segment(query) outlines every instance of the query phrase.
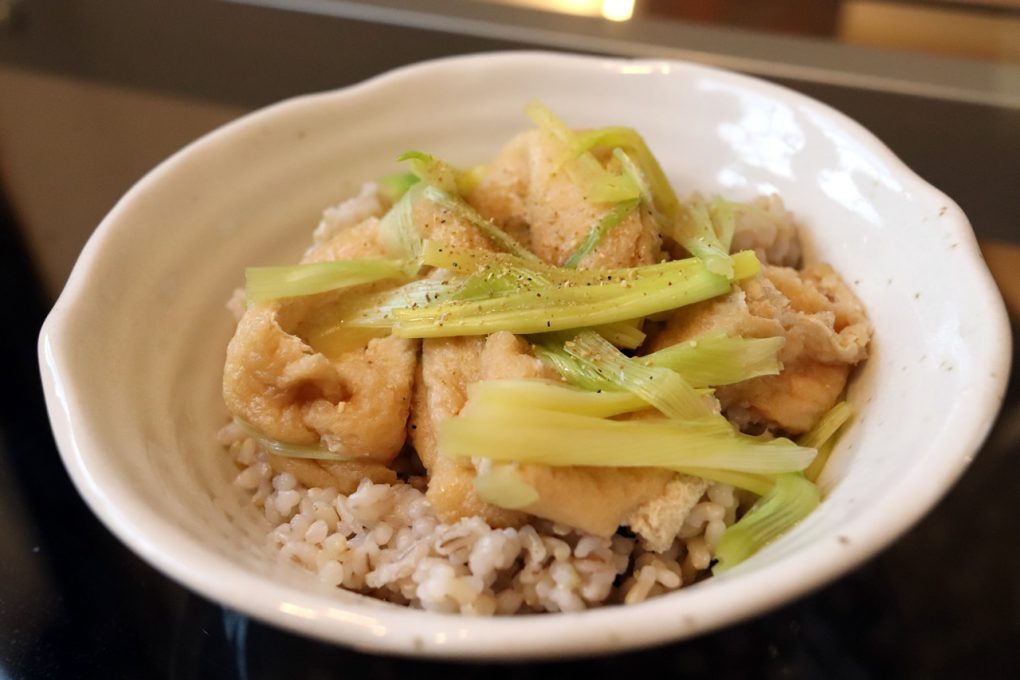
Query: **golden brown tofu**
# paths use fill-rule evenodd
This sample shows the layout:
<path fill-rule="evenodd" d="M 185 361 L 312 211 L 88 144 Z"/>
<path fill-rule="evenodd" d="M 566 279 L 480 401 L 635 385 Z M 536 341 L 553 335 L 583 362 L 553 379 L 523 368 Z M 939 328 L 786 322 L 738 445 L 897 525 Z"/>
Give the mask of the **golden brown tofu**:
<path fill-rule="evenodd" d="M 528 513 L 600 536 L 612 536 L 643 505 L 662 495 L 669 481 L 677 474 L 663 469 L 647 468 L 553 467 L 537 465 L 520 465 L 520 476 L 538 491 L 539 501 L 524 508 Z"/>
<path fill-rule="evenodd" d="M 781 198 L 776 194 L 756 198 L 736 214 L 734 233 L 731 243 L 731 251 L 754 250 L 761 263 L 790 267 L 796 267 L 801 261 L 801 247 L 796 225 L 792 215 L 785 207 Z"/>
<path fill-rule="evenodd" d="M 478 250 L 493 251 L 494 247 L 487 237 L 475 226 L 459 219 L 447 209 L 427 200 L 419 200 L 415 205 L 412 213 L 415 226 L 419 228 L 423 239 L 430 240 L 446 245 Z"/>
<path fill-rule="evenodd" d="M 270 455 L 267 460 L 276 473 L 288 472 L 300 483 L 308 488 L 336 488 L 340 493 L 349 494 L 356 491 L 361 481 L 366 478 L 375 483 L 396 483 L 397 474 L 383 463 L 369 460 L 362 460 L 331 462 Z"/>
<path fill-rule="evenodd" d="M 478 184 L 466 196 L 467 200 L 484 216 L 492 220 L 505 231 L 530 248 L 529 226 L 526 217 L 526 202 L 529 180 L 529 148 L 535 133 L 526 132 L 517 135 L 501 149 L 495 160 L 487 166 Z"/>
<path fill-rule="evenodd" d="M 691 511 L 708 488 L 708 482 L 701 478 L 681 474 L 673 477 L 665 486 L 660 494 L 644 503 L 627 516 L 625 522 L 633 532 L 641 537 L 646 548 L 656 552 L 663 552 L 669 549 Z"/>
<path fill-rule="evenodd" d="M 795 435 L 809 430 L 835 403 L 844 388 L 851 368 L 866 358 L 872 329 L 857 298 L 828 265 L 816 264 L 799 271 L 784 267 L 766 266 L 762 275 L 741 283 L 738 290 L 728 296 L 683 308 L 674 313 L 663 329 L 651 336 L 647 350 L 652 351 L 694 338 L 708 331 L 720 331 L 746 337 L 784 337 L 786 341 L 779 356 L 785 366 L 779 375 L 761 377 L 716 389 L 716 395 L 731 419 L 736 419 L 743 425 L 763 425 Z"/>
<path fill-rule="evenodd" d="M 440 519 L 445 522 L 454 522 L 462 517 L 479 516 L 495 527 L 520 526 L 526 519 L 523 513 L 506 510 L 485 503 L 479 499 L 472 484 L 476 472 L 470 461 L 442 455 L 437 446 L 437 431 L 442 422 L 459 414 L 467 400 L 467 386 L 483 378 L 483 356 L 489 343 L 524 343 L 508 333 L 498 333 L 488 337 L 479 336 L 427 339 L 423 342 L 421 363 L 414 393 L 410 437 L 429 475 L 427 496 Z M 524 357 L 515 357 L 514 362 L 519 365 Z"/>
<path fill-rule="evenodd" d="M 379 221 L 377 217 L 370 217 L 355 225 L 335 232 L 330 237 L 316 243 L 307 250 L 301 260 L 302 263 L 307 263 L 368 258 L 380 258 L 385 257 L 385 252 L 377 240 Z"/>
<path fill-rule="evenodd" d="M 549 263 L 562 264 L 576 249 L 594 226 L 611 210 L 612 205 L 589 202 L 563 165 L 563 145 L 545 131 L 534 130 L 518 135 L 505 146 L 467 199 L 482 213 L 511 233 L 520 234 L 526 231 L 528 237 L 522 238 L 539 257 Z M 661 258 L 661 238 L 658 227 L 646 211 L 635 210 L 605 235 L 597 247 L 581 261 L 580 268 L 602 268 L 625 267 L 654 263 Z"/>
<path fill-rule="evenodd" d="M 314 350 L 294 331 L 309 312 L 333 297 L 353 292 L 354 289 L 292 301 L 255 304 L 245 312 L 228 347 L 223 382 L 224 399 L 230 412 L 273 439 L 294 444 L 313 445 L 321 443 L 333 451 L 360 460 L 347 463 L 324 463 L 309 461 L 285 461 L 273 456 L 274 467 L 294 472 L 301 481 L 321 486 L 326 480 L 312 466 L 328 471 L 341 486 L 348 487 L 352 476 L 361 472 L 377 480 L 393 478 L 379 470 L 399 452 L 404 442 L 404 428 L 409 412 L 417 342 L 391 336 L 370 339 L 359 347 L 332 358 Z M 372 218 L 313 247 L 306 255 L 304 262 L 360 257 L 377 257 L 382 253 L 375 237 L 377 221 Z"/>
<path fill-rule="evenodd" d="M 509 333 L 501 332 L 485 337 L 466 337 L 424 341 L 420 376 L 416 386 L 412 420 L 412 440 L 430 476 L 427 496 L 440 517 L 447 522 L 474 515 L 481 516 L 494 526 L 518 526 L 526 521 L 526 513 L 602 536 L 610 536 L 645 504 L 661 496 L 676 474 L 665 470 L 648 468 L 622 469 L 520 465 L 518 469 L 522 478 L 536 489 L 540 499 L 520 512 L 509 511 L 486 504 L 479 499 L 472 484 L 476 471 L 470 461 L 442 455 L 436 444 L 436 432 L 443 421 L 458 414 L 467 402 L 467 387 L 475 381 L 520 378 L 559 379 L 556 373 L 532 355 L 526 342 Z"/>

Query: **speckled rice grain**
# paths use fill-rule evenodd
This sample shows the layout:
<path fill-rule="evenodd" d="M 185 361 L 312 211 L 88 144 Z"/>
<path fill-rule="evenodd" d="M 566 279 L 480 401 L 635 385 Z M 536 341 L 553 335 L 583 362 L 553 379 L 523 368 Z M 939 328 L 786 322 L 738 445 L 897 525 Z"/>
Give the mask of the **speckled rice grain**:
<path fill-rule="evenodd" d="M 711 551 L 725 527 L 735 520 L 738 500 L 731 486 L 713 484 L 691 513 L 670 549 L 663 553 L 646 552 L 636 540 L 617 535 L 609 539 L 580 533 L 543 521 L 518 529 L 492 529 L 480 518 L 465 518 L 454 524 L 439 523 L 423 493 L 409 483 L 390 485 L 365 481 L 348 497 L 332 489 L 304 488 L 289 473 L 274 474 L 261 448 L 233 423 L 220 431 L 220 443 L 227 447 L 240 469 L 234 484 L 249 493 L 272 526 L 268 542 L 279 557 L 305 567 L 325 583 L 429 611 L 482 615 L 505 615 L 529 612 L 577 611 L 609 603 L 631 604 L 677 589 L 704 576 L 711 563 Z"/>

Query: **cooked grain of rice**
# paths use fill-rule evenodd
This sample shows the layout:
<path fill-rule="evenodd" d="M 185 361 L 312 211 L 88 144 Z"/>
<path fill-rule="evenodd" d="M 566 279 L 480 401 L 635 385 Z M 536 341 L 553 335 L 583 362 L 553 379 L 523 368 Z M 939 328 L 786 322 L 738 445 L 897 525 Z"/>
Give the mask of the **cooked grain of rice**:
<path fill-rule="evenodd" d="M 289 473 L 274 474 L 264 451 L 235 424 L 222 428 L 217 440 L 230 451 L 240 470 L 234 483 L 249 494 L 273 527 L 268 540 L 281 559 L 292 561 L 317 574 L 321 582 L 394 602 L 433 611 L 479 615 L 506 615 L 528 612 L 578 611 L 607 603 L 635 603 L 682 587 L 704 576 L 711 562 L 712 551 L 722 531 L 735 520 L 739 500 L 732 487 L 713 483 L 692 511 L 672 546 L 662 554 L 647 551 L 634 539 L 618 535 L 608 538 L 580 533 L 568 527 L 540 520 L 519 529 L 493 529 L 477 516 L 451 524 L 439 523 L 422 491 L 411 483 L 377 484 L 365 479 L 352 495 L 339 494 L 335 488 L 305 488 Z"/>

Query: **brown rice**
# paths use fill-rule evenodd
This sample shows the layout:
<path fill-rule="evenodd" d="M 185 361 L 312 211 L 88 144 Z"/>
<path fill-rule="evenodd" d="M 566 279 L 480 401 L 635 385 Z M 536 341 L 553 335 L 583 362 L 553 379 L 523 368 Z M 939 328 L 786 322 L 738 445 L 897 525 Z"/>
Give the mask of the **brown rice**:
<path fill-rule="evenodd" d="M 520 529 L 493 529 L 478 517 L 464 518 L 453 524 L 439 523 L 421 489 L 424 480 L 416 477 L 391 485 L 364 480 L 353 494 L 343 495 L 333 488 L 305 488 L 289 473 L 275 474 L 259 444 L 232 423 L 221 430 L 219 437 L 240 468 L 234 484 L 252 494 L 252 500 L 270 522 L 269 547 L 283 560 L 293 562 L 313 572 L 325 583 L 400 604 L 438 612 L 487 615 L 581 610 L 608 603 L 632 604 L 688 585 L 707 575 L 714 547 L 725 527 L 735 521 L 739 501 L 732 486 L 712 483 L 692 511 L 671 547 L 663 553 L 647 551 L 640 541 L 620 534 L 605 539 L 541 520 Z"/>

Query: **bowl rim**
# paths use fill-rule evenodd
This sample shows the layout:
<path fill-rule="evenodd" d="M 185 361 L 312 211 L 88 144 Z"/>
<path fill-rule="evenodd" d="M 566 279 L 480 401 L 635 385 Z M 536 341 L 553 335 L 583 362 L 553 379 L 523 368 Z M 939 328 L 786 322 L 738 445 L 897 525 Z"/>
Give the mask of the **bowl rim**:
<path fill-rule="evenodd" d="M 192 590 L 260 620 L 304 635 L 366 651 L 430 657 L 516 660 L 564 657 L 644 647 L 697 635 L 767 611 L 815 589 L 866 561 L 919 521 L 952 486 L 972 460 L 990 430 L 1003 400 L 1012 356 L 1010 327 L 1004 304 L 979 251 L 975 236 L 961 208 L 899 160 L 877 137 L 843 113 L 789 88 L 717 68 L 677 60 L 598 57 L 525 50 L 450 57 L 404 66 L 342 89 L 291 98 L 245 115 L 198 138 L 153 168 L 120 199 L 89 239 L 39 334 L 39 361 L 48 414 L 62 460 L 80 494 L 106 527 L 121 541 L 163 573 Z M 852 518 L 840 533 L 730 580 L 717 577 L 684 591 L 685 607 L 679 609 L 669 595 L 636 605 L 598 608 L 574 614 L 531 615 L 485 619 L 342 601 L 329 603 L 315 593 L 277 583 L 238 567 L 234 562 L 198 544 L 115 481 L 114 471 L 98 450 L 88 424 L 77 419 L 68 398 L 77 388 L 68 377 L 69 311 L 87 291 L 87 283 L 103 245 L 127 208 L 192 152 L 218 143 L 257 122 L 263 124 L 331 98 L 366 96 L 409 79 L 436 72 L 533 64 L 614 70 L 639 65 L 667 72 L 676 70 L 712 76 L 792 102 L 830 118 L 901 175 L 900 179 L 921 196 L 942 206 L 980 296 L 983 327 L 971 340 L 971 349 L 987 360 L 988 375 L 977 397 L 959 406 L 956 417 L 963 425 L 934 447 L 924 474 L 912 473 L 897 483 L 908 495 L 887 494 Z"/>

